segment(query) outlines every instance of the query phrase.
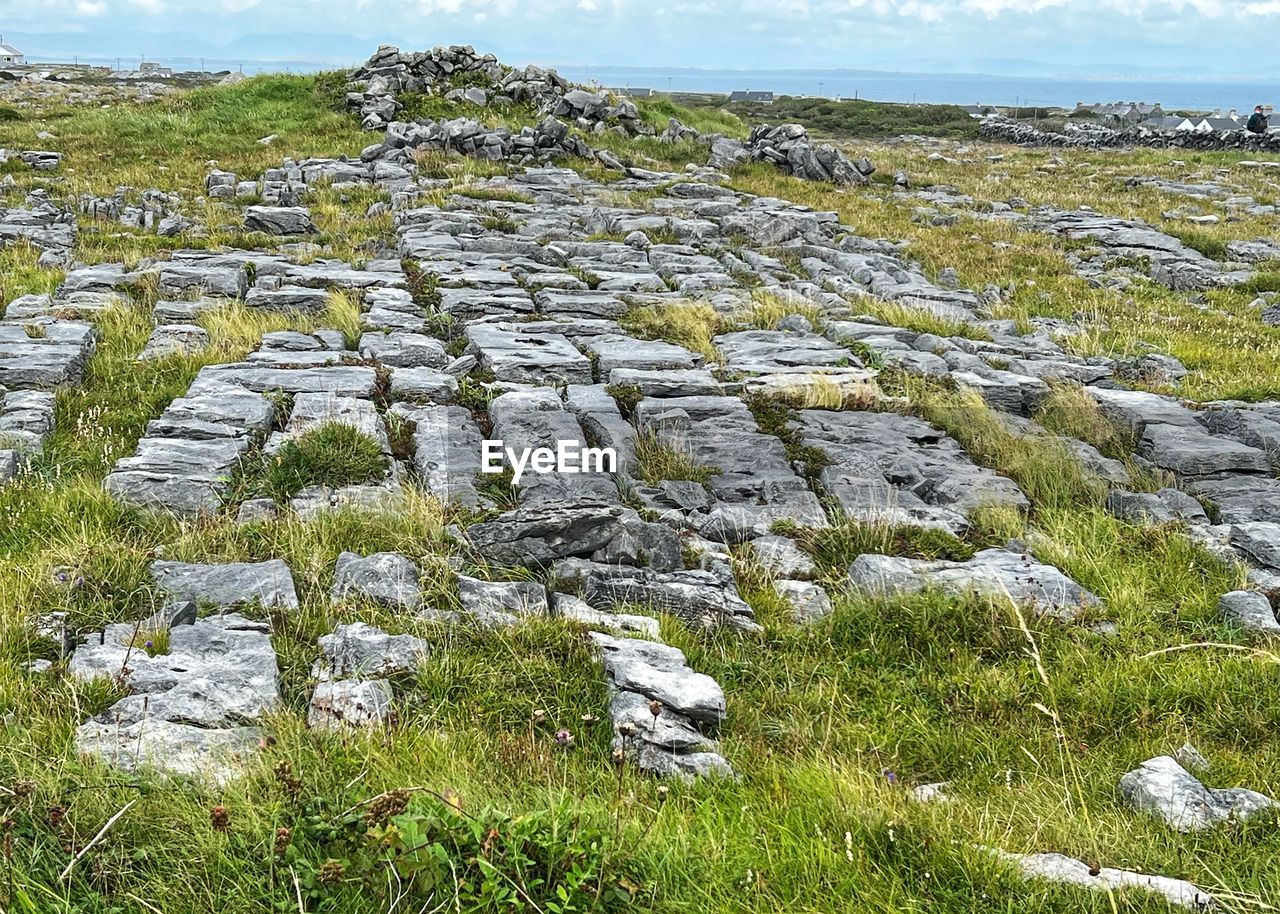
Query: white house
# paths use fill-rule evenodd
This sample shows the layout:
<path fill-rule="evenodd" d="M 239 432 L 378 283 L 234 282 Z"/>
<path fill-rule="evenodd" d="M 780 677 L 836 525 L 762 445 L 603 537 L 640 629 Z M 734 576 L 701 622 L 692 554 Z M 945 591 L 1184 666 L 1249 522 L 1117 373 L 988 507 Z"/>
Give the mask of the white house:
<path fill-rule="evenodd" d="M 1238 120 L 1232 118 L 1208 117 L 1199 121 L 1194 128 L 1197 133 L 1229 132 L 1243 129 L 1244 125 Z"/>
<path fill-rule="evenodd" d="M 0 66 L 21 65 L 24 63 L 24 56 L 22 52 L 10 45 L 3 43 L 3 39 L 0 35 Z"/>
<path fill-rule="evenodd" d="M 1142 126 L 1157 130 L 1168 132 L 1186 132 L 1195 130 L 1196 124 L 1189 118 L 1177 116 L 1162 116 L 1143 121 Z"/>

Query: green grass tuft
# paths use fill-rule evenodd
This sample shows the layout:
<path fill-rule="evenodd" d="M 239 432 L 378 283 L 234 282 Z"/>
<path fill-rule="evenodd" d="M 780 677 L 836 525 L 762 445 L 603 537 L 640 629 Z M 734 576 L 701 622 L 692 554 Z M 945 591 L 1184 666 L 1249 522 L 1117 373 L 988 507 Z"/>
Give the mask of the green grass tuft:
<path fill-rule="evenodd" d="M 283 444 L 277 453 L 266 457 L 258 489 L 263 495 L 284 502 L 305 488 L 323 486 L 335 489 L 347 486 L 378 482 L 385 476 L 388 462 L 378 443 L 369 436 L 346 424 L 334 422 L 316 427 Z"/>

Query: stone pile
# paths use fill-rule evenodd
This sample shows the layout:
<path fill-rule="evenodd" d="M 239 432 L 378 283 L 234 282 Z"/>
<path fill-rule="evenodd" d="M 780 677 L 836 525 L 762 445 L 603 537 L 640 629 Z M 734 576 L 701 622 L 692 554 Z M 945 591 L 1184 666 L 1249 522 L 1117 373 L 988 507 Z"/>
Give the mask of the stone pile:
<path fill-rule="evenodd" d="M 667 129 L 657 136 L 660 141 L 670 143 L 690 141 L 700 142 L 710 148 L 709 167 L 720 170 L 730 169 L 736 165 L 752 161 L 765 161 L 773 164 L 785 173 L 801 179 L 845 185 L 867 185 L 875 169 L 866 157 L 854 161 L 832 144 L 813 144 L 806 128 L 799 124 L 761 125 L 754 127 L 745 142 L 718 134 L 703 134 L 671 117 Z"/>
<path fill-rule="evenodd" d="M 569 119 L 584 130 L 614 129 L 626 135 L 654 132 L 640 118 L 634 104 L 625 100 L 614 101 L 605 93 L 576 88 L 554 71 L 534 66 L 515 68 L 499 63 L 493 55 L 476 53 L 470 46 L 437 47 L 427 52 L 402 52 L 398 48 L 383 45 L 352 76 L 346 97 L 348 105 L 359 112 L 365 129 L 383 129 L 404 106 L 399 99 L 402 95 L 429 94 L 476 106 L 529 104 L 541 113 Z"/>
<path fill-rule="evenodd" d="M 866 185 L 875 169 L 868 159 L 851 160 L 835 146 L 828 144 L 813 144 L 804 126 L 797 124 L 785 124 L 775 127 L 764 124 L 753 128 L 745 144 L 740 144 L 741 152 L 733 145 L 736 141 L 721 139 L 714 143 L 710 164 L 714 167 L 726 167 L 745 159 L 771 162 L 785 173 L 805 180 L 829 182 L 840 185 Z"/>
<path fill-rule="evenodd" d="M 258 180 L 239 180 L 235 173 L 215 169 L 206 174 L 205 193 L 212 200 L 259 200 L 267 206 L 294 207 L 301 202 L 303 194 L 312 187 L 326 187 L 338 189 L 376 184 L 396 193 L 413 184 L 413 169 L 387 161 L 368 161 L 317 157 L 297 161 L 291 158 L 284 159 L 280 167 L 268 169 Z"/>
<path fill-rule="evenodd" d="M 535 126 L 527 126 L 514 133 L 506 126 L 488 127 L 478 121 L 463 117 L 440 121 L 425 120 L 409 123 L 397 121 L 388 124 L 383 142 L 367 148 L 361 154 L 362 159 L 407 166 L 413 163 L 415 152 L 449 152 L 496 161 L 507 161 L 525 165 L 548 161 L 560 156 L 571 156 L 591 161 L 600 160 L 611 167 L 623 168 L 610 153 L 594 150 L 584 141 L 570 134 L 568 125 L 549 114 Z"/>
<path fill-rule="evenodd" d="M 97 197 L 91 194 L 81 194 L 78 203 L 80 212 L 92 218 L 113 221 L 127 227 L 154 233 L 163 237 L 171 237 L 191 230 L 196 224 L 178 211 L 181 201 L 180 195 L 167 193 L 154 188 L 142 191 L 136 203 L 130 202 L 133 195 L 132 187 L 118 187 L 116 193 L 108 197 Z"/>
<path fill-rule="evenodd" d="M 18 159 L 33 169 L 39 171 L 49 171 L 56 170 L 60 165 L 63 157 L 61 152 L 37 150 L 29 150 L 19 151 L 0 148 L 0 165 L 6 164 L 14 159 Z"/>
<path fill-rule="evenodd" d="M 0 247 L 7 247 L 17 242 L 27 242 L 42 252 L 40 262 L 42 266 L 56 266 L 64 263 L 75 243 L 76 233 L 75 214 L 50 200 L 44 191 L 37 190 L 30 193 L 21 207 L 0 207 Z"/>

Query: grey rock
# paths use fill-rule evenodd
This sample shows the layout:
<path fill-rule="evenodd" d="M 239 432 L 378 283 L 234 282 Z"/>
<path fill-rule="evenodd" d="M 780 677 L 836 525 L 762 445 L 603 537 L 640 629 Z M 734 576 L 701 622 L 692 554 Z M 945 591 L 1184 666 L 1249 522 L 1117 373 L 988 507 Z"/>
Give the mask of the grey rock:
<path fill-rule="evenodd" d="M 750 543 L 752 555 L 762 568 L 775 577 L 798 580 L 808 580 L 815 574 L 816 567 L 812 559 L 791 539 L 774 535 L 768 535 L 753 539 Z"/>
<path fill-rule="evenodd" d="M 788 580 L 778 580 L 773 583 L 774 592 L 790 607 L 792 620 L 800 624 L 814 622 L 828 615 L 832 608 L 831 602 L 824 588 L 817 584 L 804 581 Z"/>
<path fill-rule="evenodd" d="M 551 595 L 552 612 L 554 616 L 593 628 L 621 635 L 637 634 L 655 640 L 659 639 L 660 629 L 659 621 L 653 617 L 630 614 L 602 612 L 593 608 L 583 600 L 568 594 L 557 593 Z"/>
<path fill-rule="evenodd" d="M 917 593 L 929 587 L 962 597 L 974 592 L 996 597 L 1006 596 L 1019 603 L 1029 605 L 1044 613 L 1069 621 L 1076 619 L 1083 608 L 1101 605 L 1099 598 L 1070 579 L 1055 567 L 1038 562 L 1029 555 L 1004 549 L 994 548 L 978 552 L 967 562 L 916 560 L 883 555 L 863 554 L 853 561 L 849 576 L 851 585 L 859 591 L 876 594 Z"/>
<path fill-rule="evenodd" d="M 498 582 L 478 580 L 459 574 L 458 579 L 460 601 L 464 611 L 482 621 L 495 620 L 517 620 L 531 616 L 544 617 L 549 615 L 549 606 L 546 590 L 542 585 L 527 581 Z"/>
<path fill-rule="evenodd" d="M 1208 909 L 1215 905 L 1214 896 L 1189 882 L 1183 880 L 1108 867 L 1098 867 L 1058 853 L 1017 854 L 994 850 L 995 854 L 1015 866 L 1024 878 L 1033 879 L 1079 887 L 1109 894 L 1131 890 L 1152 893 L 1163 897 L 1170 903 L 1196 911 Z"/>
<path fill-rule="evenodd" d="M 316 233 L 318 231 L 311 219 L 309 210 L 304 207 L 280 207 L 252 206 L 245 209 L 244 226 L 248 231 L 260 231 L 271 235 L 292 236 Z"/>
<path fill-rule="evenodd" d="M 711 677 L 694 672 L 688 668 L 683 652 L 667 645 L 640 639 L 621 639 L 600 633 L 592 633 L 591 638 L 600 652 L 611 684 L 620 691 L 634 692 L 646 698 L 659 701 L 665 708 L 705 725 L 716 726 L 724 719 L 725 701 L 723 690 Z"/>
<path fill-rule="evenodd" d="M 265 609 L 298 609 L 299 603 L 290 571 L 282 560 L 278 559 L 255 564 L 238 563 L 201 565 L 167 561 L 152 562 L 151 575 L 157 587 L 177 599 L 191 601 L 221 610 L 257 605 Z"/>
<path fill-rule="evenodd" d="M 410 610 L 416 608 L 421 598 L 421 588 L 419 582 L 419 570 L 415 564 L 403 556 L 393 553 L 376 553 L 365 557 L 349 552 L 342 552 L 337 559 L 331 596 L 336 602 L 351 597 L 360 597 L 390 608 Z"/>
<path fill-rule="evenodd" d="M 1208 518 L 1203 508 L 1192 496 L 1175 489 L 1166 488 L 1154 493 L 1136 493 L 1119 490 L 1112 491 L 1107 497 L 1107 510 L 1121 519 L 1138 524 L 1162 524 L 1180 521 L 1193 524 L 1208 524 Z"/>
<path fill-rule="evenodd" d="M 308 708 L 307 721 L 310 728 L 325 731 L 366 728 L 382 724 L 389 716 L 392 697 L 392 687 L 385 681 L 343 680 L 317 683 Z"/>
<path fill-rule="evenodd" d="M 243 726 L 279 706 L 278 668 L 267 625 L 228 613 L 170 629 L 167 653 L 151 656 L 133 639 L 145 636 L 135 624 L 118 623 L 91 637 L 73 654 L 68 671 L 78 679 L 112 678 L 122 683 L 130 694 L 76 730 L 77 746 L 83 754 L 92 754 L 128 771 L 150 766 L 174 774 L 201 776 L 220 783 L 238 774 L 237 759 L 258 743 L 257 730 Z"/>
<path fill-rule="evenodd" d="M 660 573 L 648 568 L 608 565 L 577 559 L 559 561 L 553 568 L 553 578 L 568 589 L 576 588 L 590 605 L 598 607 L 648 606 L 658 611 L 672 613 L 696 628 L 714 628 L 723 626 L 742 631 L 759 631 L 752 609 L 738 594 L 731 581 L 727 582 L 708 571 L 694 570 Z"/>
<path fill-rule="evenodd" d="M 1122 799 L 1132 807 L 1160 818 L 1178 831 L 1187 832 L 1205 830 L 1228 821 L 1245 821 L 1260 812 L 1275 807 L 1274 801 L 1262 794 L 1244 788 L 1208 789 L 1170 756 L 1159 756 L 1146 761 L 1138 768 L 1121 777 L 1119 788 Z"/>
<path fill-rule="evenodd" d="M 504 565 L 545 565 L 559 559 L 575 556 L 588 556 L 605 547 L 623 531 L 621 506 L 594 500 L 569 501 L 550 499 L 522 505 L 511 511 L 469 527 L 467 533 L 472 545 L 486 560 Z"/>
<path fill-rule="evenodd" d="M 1222 595 L 1219 599 L 1218 608 L 1225 620 L 1247 631 L 1273 634 L 1280 633 L 1280 627 L 1270 603 L 1264 594 L 1254 591 L 1233 591 Z"/>

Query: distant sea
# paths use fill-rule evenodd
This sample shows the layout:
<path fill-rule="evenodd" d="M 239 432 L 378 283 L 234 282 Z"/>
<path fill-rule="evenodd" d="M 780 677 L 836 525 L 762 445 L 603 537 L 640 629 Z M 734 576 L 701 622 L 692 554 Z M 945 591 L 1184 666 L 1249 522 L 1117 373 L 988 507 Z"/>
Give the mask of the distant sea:
<path fill-rule="evenodd" d="M 763 90 L 778 94 L 870 99 L 875 101 L 1054 107 L 1072 107 L 1078 102 L 1142 101 L 1160 103 L 1165 109 L 1250 109 L 1258 103 L 1280 105 L 1280 80 L 1245 82 L 1133 79 L 1096 79 L 994 76 L 978 74 L 931 74 L 860 71 L 734 70 L 671 70 L 640 68 L 619 69 L 565 66 L 557 69 L 570 80 L 585 82 L 594 81 L 603 86 L 699 92 L 729 92 L 737 90 Z"/>
<path fill-rule="evenodd" d="M 1160 103 L 1167 109 L 1250 109 L 1258 103 L 1280 106 L 1280 80 L 1252 81 L 1104 78 L 1099 79 L 995 76 L 980 74 L 936 74 L 849 70 L 723 70 L 680 68 L 618 68 L 551 64 L 571 80 L 611 87 L 725 93 L 740 90 L 771 91 L 779 95 L 803 95 L 899 102 L 1070 107 L 1079 102 L 1139 101 Z M 203 68 L 210 71 L 243 69 L 246 74 L 265 72 L 312 72 L 344 65 L 301 60 L 273 61 L 153 57 L 147 58 L 182 71 Z M 80 57 L 82 63 L 115 65 L 117 58 Z M 137 67 L 137 59 L 124 58 L 120 63 L 126 68 Z"/>

